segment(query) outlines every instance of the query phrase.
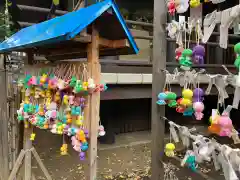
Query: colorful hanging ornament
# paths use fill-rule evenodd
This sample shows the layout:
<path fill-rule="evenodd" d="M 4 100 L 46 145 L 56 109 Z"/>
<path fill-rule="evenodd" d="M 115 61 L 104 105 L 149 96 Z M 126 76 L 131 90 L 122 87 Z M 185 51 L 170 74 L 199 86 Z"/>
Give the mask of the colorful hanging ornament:
<path fill-rule="evenodd" d="M 205 49 L 205 47 L 201 45 L 196 45 L 193 49 L 192 54 L 194 63 L 202 65 L 204 64 Z"/>
<path fill-rule="evenodd" d="M 170 92 L 168 93 L 167 94 L 167 103 L 169 107 L 174 108 L 177 106 L 177 102 L 176 99 L 177 97 L 176 93 Z"/>
<path fill-rule="evenodd" d="M 193 108 L 195 112 L 194 114 L 196 118 L 196 120 L 201 120 L 203 117 L 203 113 L 202 113 L 204 109 L 204 104 L 201 102 L 197 102 L 193 103 Z"/>
<path fill-rule="evenodd" d="M 193 91 L 190 89 L 184 89 L 182 92 L 182 96 L 181 105 L 187 106 L 188 107 L 192 105 L 192 103 Z"/>
<path fill-rule="evenodd" d="M 193 154 L 189 155 L 186 161 L 187 166 L 193 171 L 196 172 L 196 158 L 194 154 L 192 153 Z"/>
<path fill-rule="evenodd" d="M 201 1 L 199 0 L 190 0 L 190 7 L 193 8 L 199 7 L 201 5 Z"/>
<path fill-rule="evenodd" d="M 177 61 L 178 63 L 179 61 L 179 60 L 182 55 L 182 53 L 184 49 L 183 47 L 178 47 L 175 51 L 175 56 L 176 54 L 175 58 Z"/>
<path fill-rule="evenodd" d="M 185 155 L 181 162 L 181 164 L 182 168 L 185 164 L 193 171 L 196 172 L 196 158 L 194 152 L 191 150 L 187 150 Z"/>
<path fill-rule="evenodd" d="M 85 152 L 80 152 L 79 155 L 80 160 L 83 161 L 85 160 Z"/>
<path fill-rule="evenodd" d="M 189 0 L 175 0 L 175 4 L 177 13 L 182 14 L 180 13 L 184 13 L 188 10 L 189 6 Z"/>
<path fill-rule="evenodd" d="M 220 127 L 220 130 L 219 135 L 222 136 L 226 136 L 231 137 L 232 129 L 233 128 L 232 121 L 230 118 L 228 114 L 224 114 L 220 116 L 218 120 L 218 123 Z"/>
<path fill-rule="evenodd" d="M 168 157 L 174 157 L 175 153 L 174 154 L 175 146 L 173 143 L 169 143 L 165 145 L 165 155 Z"/>
<path fill-rule="evenodd" d="M 33 132 L 30 136 L 30 140 L 33 141 L 35 140 L 36 134 L 34 133 Z"/>
<path fill-rule="evenodd" d="M 156 103 L 159 105 L 166 105 L 166 102 L 165 102 L 167 95 L 165 92 L 162 92 L 158 94 L 158 101 Z"/>
<path fill-rule="evenodd" d="M 176 111 L 179 113 L 183 113 L 185 111 L 186 107 L 185 105 L 182 105 L 181 100 L 182 102 L 182 98 L 181 98 L 177 100 L 177 106 Z"/>
<path fill-rule="evenodd" d="M 68 145 L 67 144 L 63 144 L 60 149 L 61 153 L 61 155 L 67 155 L 68 149 Z"/>
<path fill-rule="evenodd" d="M 89 78 L 88 81 L 88 89 L 90 93 L 94 91 L 96 87 L 96 84 L 95 84 L 93 79 L 91 78 Z"/>
<path fill-rule="evenodd" d="M 186 71 L 189 71 L 191 69 L 192 65 L 192 59 L 191 61 L 192 55 L 192 50 L 190 49 L 184 49 L 180 58 L 179 59 L 180 68 Z"/>
<path fill-rule="evenodd" d="M 200 88 L 195 88 L 193 92 L 193 102 L 203 102 L 204 98 L 204 91 Z"/>
<path fill-rule="evenodd" d="M 101 136 L 105 136 L 106 132 L 105 133 L 104 126 L 102 125 L 99 126 L 98 135 Z"/>
<path fill-rule="evenodd" d="M 173 0 L 169 0 L 167 3 L 168 11 L 171 16 L 175 16 L 174 15 L 176 11 L 175 5 L 175 1 Z"/>
<path fill-rule="evenodd" d="M 193 112 L 194 112 L 192 107 L 192 103 L 193 91 L 190 89 L 184 89 L 182 92 L 182 99 L 180 103 L 181 103 L 181 105 L 185 106 L 185 108 L 183 114 L 185 116 L 192 116 Z"/>
<path fill-rule="evenodd" d="M 238 69 L 238 75 L 236 79 L 236 86 L 239 87 L 240 87 L 240 43 L 237 43 L 234 47 L 234 51 L 236 54 L 236 58 L 234 62 L 234 66 Z"/>
<path fill-rule="evenodd" d="M 218 121 L 220 117 L 218 110 L 212 110 L 212 117 L 211 115 L 209 119 L 210 123 L 210 126 L 208 128 L 209 132 L 215 134 L 219 135 L 221 128 L 218 122 Z"/>

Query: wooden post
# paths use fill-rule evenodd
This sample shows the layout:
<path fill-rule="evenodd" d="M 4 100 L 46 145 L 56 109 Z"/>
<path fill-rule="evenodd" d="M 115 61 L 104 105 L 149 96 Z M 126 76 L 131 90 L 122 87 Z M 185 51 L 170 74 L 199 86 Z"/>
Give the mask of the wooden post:
<path fill-rule="evenodd" d="M 25 173 L 24 172 L 25 176 L 24 180 L 31 180 L 32 174 L 32 163 L 31 161 L 32 157 L 30 149 L 32 148 L 32 140 L 31 142 L 30 137 L 33 131 L 33 128 L 29 123 L 29 127 L 28 128 L 24 128 L 24 149 L 27 150 L 25 154 L 25 165 L 24 169 Z M 27 57 L 24 63 L 24 65 L 28 65 L 28 64 L 32 65 L 34 56 L 33 53 L 29 52 L 27 53 Z"/>
<path fill-rule="evenodd" d="M 164 120 L 159 117 L 166 115 L 165 114 L 165 110 L 164 106 L 160 106 L 156 104 L 157 98 L 158 93 L 163 91 L 165 80 L 166 75 L 164 70 L 166 67 L 166 45 L 165 26 L 167 18 L 167 9 L 165 5 L 165 0 L 154 0 L 154 27 L 153 50 L 153 68 L 152 72 L 153 76 L 152 87 L 152 124 L 151 128 L 152 134 L 152 175 L 151 180 L 164 180 L 164 168 L 162 158 L 164 151 L 164 138 L 165 124 Z"/>
<path fill-rule="evenodd" d="M 99 116 L 100 96 L 100 92 L 96 92 L 92 94 L 90 94 L 89 101 L 89 107 L 88 111 L 87 111 L 89 115 L 88 117 L 90 121 L 89 136 L 90 134 L 90 146 L 88 160 L 88 165 L 87 180 L 96 180 L 97 172 L 97 141 L 98 133 L 97 135 L 99 123 Z M 89 45 L 87 55 L 88 53 L 88 70 L 90 77 L 94 79 L 95 84 L 99 84 L 100 83 L 100 79 L 101 71 L 99 60 L 99 35 L 96 29 L 93 26 L 92 35 L 92 41 Z"/>
<path fill-rule="evenodd" d="M 1 175 L 3 180 L 7 179 L 9 174 L 9 154 L 8 135 L 8 128 L 7 109 L 7 85 L 6 80 L 7 80 L 5 68 L 5 63 L 4 57 L 2 58 L 0 58 L 1 59 L 0 74 L 0 83 L 2 86 L 0 96 L 0 104 L 1 102 L 0 111 L 0 117 L 1 117 L 0 121 L 1 141 L 0 148 L 2 148 L 1 153 L 1 161 L 2 167 L 1 171 L 2 175 Z"/>

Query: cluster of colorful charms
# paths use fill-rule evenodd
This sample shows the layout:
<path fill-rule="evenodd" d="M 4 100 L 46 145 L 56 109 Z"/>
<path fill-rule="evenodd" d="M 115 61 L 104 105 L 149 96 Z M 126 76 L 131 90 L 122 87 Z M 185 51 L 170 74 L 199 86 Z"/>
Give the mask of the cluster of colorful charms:
<path fill-rule="evenodd" d="M 195 8 L 200 6 L 202 3 L 206 3 L 212 0 L 189 0 L 191 1 L 187 0 L 168 0 L 167 3 L 168 10 L 169 14 L 173 16 L 176 12 L 180 14 L 183 13 L 184 13 L 188 10 L 189 6 L 189 4 L 191 8 Z"/>
<path fill-rule="evenodd" d="M 192 116 L 194 112 L 194 114 L 197 120 L 201 120 L 203 118 L 203 114 L 202 112 L 204 109 L 203 99 L 204 93 L 202 89 L 201 88 L 197 88 L 193 91 L 190 89 L 184 89 L 182 92 L 182 98 L 180 98 L 177 100 L 176 101 L 177 97 L 176 93 L 170 92 L 162 92 L 158 94 L 158 100 L 156 103 L 160 105 L 164 105 L 168 104 L 168 106 L 172 108 L 176 108 L 176 111 L 180 113 L 183 113 L 184 116 Z"/>
<path fill-rule="evenodd" d="M 60 79 L 53 75 L 49 75 L 45 73 L 40 76 L 32 76 L 28 74 L 23 78 L 18 80 L 18 85 L 21 89 L 22 95 L 24 101 L 21 103 L 20 108 L 17 112 L 19 122 L 20 121 L 24 121 L 25 127 L 27 128 L 29 123 L 39 128 L 44 129 L 50 129 L 51 132 L 57 134 L 65 134 L 71 137 L 73 148 L 80 153 L 80 159 L 84 159 L 85 153 L 88 149 L 88 131 L 84 127 L 84 121 L 83 110 L 86 105 L 84 96 L 99 91 L 105 91 L 107 88 L 107 86 L 103 84 L 95 85 L 93 79 L 89 79 L 88 82 L 83 82 L 74 77 L 67 81 Z M 61 154 L 63 155 L 67 154 L 67 144 L 63 144 L 61 148 Z M 34 140 L 36 134 L 32 134 L 30 139 Z"/>
<path fill-rule="evenodd" d="M 221 116 L 218 111 L 215 115 L 210 117 L 209 119 L 210 123 L 210 127 L 209 125 L 208 129 L 211 133 L 216 134 L 220 136 L 226 136 L 231 137 L 232 133 L 232 130 L 233 126 L 232 121 L 229 116 L 229 114 L 225 113 L 224 112 Z"/>
<path fill-rule="evenodd" d="M 177 96 L 176 93 L 171 92 L 167 91 L 163 92 L 158 94 L 158 99 L 157 104 L 162 105 L 166 105 L 167 103 L 169 107 L 175 107 L 177 106 L 177 102 L 176 100 Z"/>
<path fill-rule="evenodd" d="M 180 47 L 175 50 L 176 55 L 176 59 L 179 63 L 182 69 L 185 70 L 190 70 L 192 66 L 192 59 L 195 64 L 204 64 L 205 49 L 204 46 L 200 45 L 196 45 L 193 49 L 194 50 L 189 49 L 185 49 L 181 47 Z"/>

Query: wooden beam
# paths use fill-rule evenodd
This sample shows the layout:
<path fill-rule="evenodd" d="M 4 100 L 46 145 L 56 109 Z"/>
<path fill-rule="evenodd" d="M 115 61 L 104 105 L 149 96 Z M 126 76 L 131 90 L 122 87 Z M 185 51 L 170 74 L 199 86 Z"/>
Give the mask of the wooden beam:
<path fill-rule="evenodd" d="M 166 45 L 165 25 L 167 21 L 167 9 L 164 5 L 166 0 L 154 0 L 154 27 L 153 50 L 153 71 L 152 94 L 152 120 L 151 124 L 152 138 L 152 174 L 151 179 L 156 180 L 164 180 L 164 169 L 162 155 L 164 151 L 164 140 L 165 124 L 164 120 L 159 117 L 165 116 L 165 106 L 159 106 L 156 104 L 157 96 L 159 92 L 163 91 L 166 75 L 164 69 L 166 69 L 166 51 L 167 43 Z"/>
<path fill-rule="evenodd" d="M 88 166 L 89 164 L 87 175 L 87 180 L 95 180 L 97 176 L 97 140 L 98 136 L 97 131 L 98 133 L 99 120 L 99 116 L 100 96 L 100 92 L 96 92 L 92 94 L 90 94 L 89 101 L 89 109 L 88 114 L 89 112 L 90 129 L 90 145 L 88 161 L 89 161 Z M 88 45 L 88 70 L 90 77 L 94 79 L 95 84 L 100 84 L 101 69 L 99 61 L 99 35 L 96 29 L 93 26 L 92 35 L 92 41 L 93 42 Z"/>
<path fill-rule="evenodd" d="M 99 41 L 99 45 L 105 47 L 114 48 L 118 48 L 129 47 L 129 44 L 127 39 L 119 40 L 110 40 L 102 38 L 100 38 Z"/>
<path fill-rule="evenodd" d="M 91 41 L 91 35 L 85 34 L 87 35 L 82 35 L 82 34 L 79 36 L 77 36 L 73 38 L 73 41 L 84 43 L 90 43 Z"/>

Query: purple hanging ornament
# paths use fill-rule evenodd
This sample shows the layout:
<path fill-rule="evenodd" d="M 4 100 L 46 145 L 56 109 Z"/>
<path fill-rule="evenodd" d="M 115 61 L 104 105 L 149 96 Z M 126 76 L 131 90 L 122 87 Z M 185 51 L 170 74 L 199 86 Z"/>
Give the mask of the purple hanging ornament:
<path fill-rule="evenodd" d="M 193 59 L 194 63 L 198 64 L 202 65 L 200 64 L 204 64 L 205 49 L 204 46 L 200 45 L 196 45 L 193 49 Z"/>
<path fill-rule="evenodd" d="M 202 102 L 204 99 L 203 95 L 204 97 L 204 91 L 200 88 L 196 88 L 195 90 L 194 88 L 193 95 L 193 102 Z"/>
<path fill-rule="evenodd" d="M 80 152 L 79 157 L 81 158 L 79 159 L 83 161 L 84 159 L 85 161 L 85 152 Z"/>
<path fill-rule="evenodd" d="M 84 132 L 87 139 L 89 137 L 89 133 L 87 129 L 84 130 Z"/>
<path fill-rule="evenodd" d="M 82 97 L 80 99 L 80 103 L 84 103 L 86 99 Z"/>

